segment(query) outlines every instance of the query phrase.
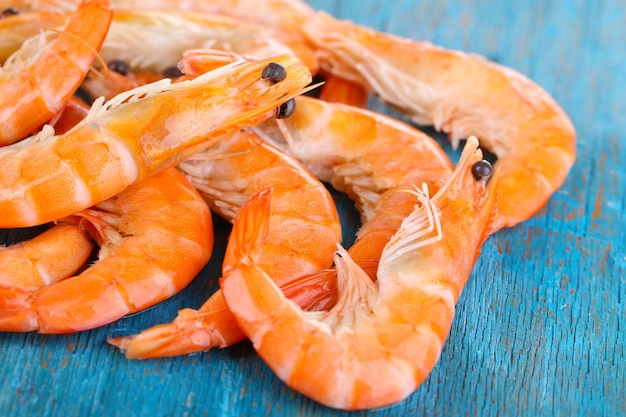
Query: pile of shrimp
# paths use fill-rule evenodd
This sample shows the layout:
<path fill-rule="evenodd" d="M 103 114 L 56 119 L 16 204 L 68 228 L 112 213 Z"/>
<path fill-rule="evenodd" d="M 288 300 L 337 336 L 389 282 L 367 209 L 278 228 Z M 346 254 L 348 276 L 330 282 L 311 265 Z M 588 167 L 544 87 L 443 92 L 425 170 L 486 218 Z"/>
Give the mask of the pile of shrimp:
<path fill-rule="evenodd" d="M 108 339 L 129 358 L 142 359 L 187 354 L 230 345 L 247 338 L 268 366 L 290 387 L 327 406 L 347 410 L 376 408 L 399 402 L 415 391 L 435 366 L 454 319 L 455 305 L 488 236 L 533 217 L 565 180 L 575 160 L 575 133 L 571 121 L 546 91 L 522 75 L 479 56 L 385 34 L 328 15 L 297 0 L 203 0 L 183 2 L 134 0 L 4 0 L 0 8 L 0 165 L 0 228 L 19 228 L 47 225 L 47 231 L 32 239 L 0 249 L 0 332 L 66 333 L 92 329 L 153 306 L 185 288 L 210 259 L 213 247 L 211 211 L 234 223 L 222 267 L 219 290 L 198 309 L 183 308 L 175 319 L 137 334 Z M 350 249 L 341 247 L 341 223 L 327 186 L 348 194 L 361 214 L 362 224 Z M 437 142 L 415 126 L 428 125 L 448 134 L 454 149 L 465 143 L 455 165 Z M 366 109 L 371 95 L 400 111 L 412 124 Z M 482 148 L 496 156 L 493 165 L 484 158 Z"/>

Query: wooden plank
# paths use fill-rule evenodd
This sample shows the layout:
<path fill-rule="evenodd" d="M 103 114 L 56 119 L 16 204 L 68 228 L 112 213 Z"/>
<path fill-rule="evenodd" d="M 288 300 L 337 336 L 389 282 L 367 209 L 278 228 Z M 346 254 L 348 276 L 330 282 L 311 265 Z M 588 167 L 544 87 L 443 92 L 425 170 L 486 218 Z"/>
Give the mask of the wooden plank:
<path fill-rule="evenodd" d="M 604 416 L 626 415 L 625 382 L 626 219 L 626 149 L 624 135 L 626 128 L 626 46 L 626 4 L 617 0 L 598 2 L 571 0 L 513 2 L 454 0 L 432 2 L 356 0 L 317 0 L 310 3 L 342 18 L 407 37 L 430 41 L 447 47 L 479 53 L 526 74 L 552 94 L 572 119 L 578 132 L 578 159 L 567 181 L 538 216 L 518 226 L 495 234 L 487 243 L 460 301 L 451 333 L 437 366 L 424 384 L 404 402 L 381 410 L 354 414 L 378 416 L 426 415 L 515 416 L 521 415 Z M 290 390 L 274 376 L 247 343 L 194 356 L 145 361 L 126 361 L 115 349 L 105 343 L 106 337 L 132 333 L 173 318 L 177 309 L 185 306 L 196 307 L 215 289 L 228 226 L 218 221 L 216 254 L 197 280 L 179 295 L 150 310 L 97 330 L 64 336 L 0 333 L 0 414 L 4 416 L 104 415 L 111 416 L 179 415 L 334 416 L 351 414 L 327 409 Z M 342 215 L 352 234 L 359 218 L 344 196 L 337 195 Z M 2 231 L 1 241 L 12 241 L 22 233 Z M 373 103 L 375 108 L 396 114 L 380 104 Z"/>

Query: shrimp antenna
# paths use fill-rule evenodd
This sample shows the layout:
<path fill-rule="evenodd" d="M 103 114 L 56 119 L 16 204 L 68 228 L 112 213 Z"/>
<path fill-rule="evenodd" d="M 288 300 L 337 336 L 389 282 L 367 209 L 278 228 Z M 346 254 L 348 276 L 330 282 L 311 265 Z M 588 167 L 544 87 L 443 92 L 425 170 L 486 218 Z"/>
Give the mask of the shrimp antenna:
<path fill-rule="evenodd" d="M 407 190 L 408 193 L 414 194 L 421 205 L 416 205 L 413 211 L 403 220 L 400 228 L 384 248 L 380 261 L 387 264 L 391 263 L 396 259 L 418 248 L 426 246 L 441 241 L 443 234 L 440 221 L 440 214 L 432 198 L 430 198 L 427 185 L 424 183 L 421 190 L 417 188 L 414 190 Z"/>

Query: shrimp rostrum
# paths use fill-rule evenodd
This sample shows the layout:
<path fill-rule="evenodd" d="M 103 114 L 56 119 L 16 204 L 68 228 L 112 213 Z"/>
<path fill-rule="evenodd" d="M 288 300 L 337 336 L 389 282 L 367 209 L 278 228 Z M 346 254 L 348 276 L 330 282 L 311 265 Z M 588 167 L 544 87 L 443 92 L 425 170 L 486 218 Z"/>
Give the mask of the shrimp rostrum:
<path fill-rule="evenodd" d="M 375 283 L 352 261 L 348 253 L 340 247 L 335 258 L 338 275 L 339 300 L 329 311 L 305 312 L 286 298 L 258 264 L 267 230 L 269 193 L 258 195 L 244 206 L 235 222 L 224 260 L 221 285 L 227 305 L 259 354 L 274 372 L 292 388 L 328 406 L 343 409 L 362 409 L 380 407 L 400 401 L 417 389 L 435 365 L 451 326 L 457 301 L 489 232 L 495 198 L 491 188 L 497 181 L 497 174 L 486 185 L 491 172 L 490 165 L 484 161 L 476 139 L 470 137 L 453 175 L 436 194 L 429 198 L 427 190 L 415 189 L 406 191 L 415 194 L 416 207 L 403 223 L 382 253 Z"/>

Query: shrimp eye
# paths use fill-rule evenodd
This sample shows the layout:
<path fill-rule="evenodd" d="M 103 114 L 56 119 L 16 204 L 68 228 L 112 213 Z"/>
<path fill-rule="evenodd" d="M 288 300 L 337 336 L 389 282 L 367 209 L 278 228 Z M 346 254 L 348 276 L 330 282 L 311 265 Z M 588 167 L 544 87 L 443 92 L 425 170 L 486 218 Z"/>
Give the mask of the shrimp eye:
<path fill-rule="evenodd" d="M 281 119 L 290 117 L 293 113 L 294 113 L 296 104 L 295 99 L 292 98 L 287 101 L 279 106 L 277 110 L 276 118 Z"/>
<path fill-rule="evenodd" d="M 115 59 L 108 62 L 107 65 L 109 69 L 118 73 L 122 75 L 127 75 L 128 72 L 130 68 L 127 62 L 117 59 Z"/>
<path fill-rule="evenodd" d="M 167 68 L 162 72 L 162 75 L 168 78 L 176 78 L 180 77 L 184 74 L 183 73 L 178 67 L 174 66 Z"/>
<path fill-rule="evenodd" d="M 14 7 L 9 7 L 0 12 L 0 18 L 2 18 L 7 17 L 12 15 L 16 15 L 20 13 L 20 10 Z"/>
<path fill-rule="evenodd" d="M 476 180 L 485 180 L 490 178 L 493 172 L 492 165 L 486 160 L 481 160 L 476 162 L 472 166 L 472 173 Z"/>
<path fill-rule="evenodd" d="M 264 68 L 262 73 L 261 78 L 268 80 L 273 83 L 278 83 L 286 78 L 287 73 L 285 68 L 279 64 L 271 62 Z"/>

